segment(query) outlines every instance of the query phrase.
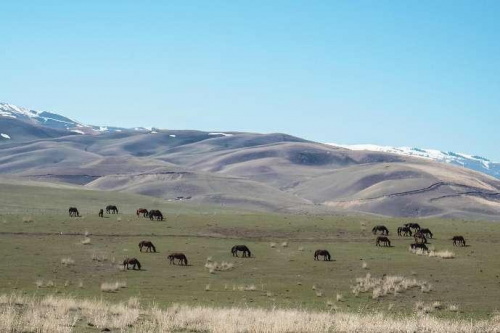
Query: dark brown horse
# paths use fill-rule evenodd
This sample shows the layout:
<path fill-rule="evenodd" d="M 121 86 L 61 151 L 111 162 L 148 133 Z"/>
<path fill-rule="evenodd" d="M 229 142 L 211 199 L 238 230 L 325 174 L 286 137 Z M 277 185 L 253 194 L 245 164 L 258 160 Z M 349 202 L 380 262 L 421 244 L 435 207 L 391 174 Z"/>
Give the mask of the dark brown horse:
<path fill-rule="evenodd" d="M 78 209 L 75 207 L 70 207 L 69 210 L 69 216 L 72 217 L 79 217 L 80 215 Z"/>
<path fill-rule="evenodd" d="M 453 244 L 454 246 L 458 246 L 460 245 L 465 247 L 466 246 L 466 242 L 464 237 L 462 236 L 455 236 L 451 239 L 453 240 Z"/>
<path fill-rule="evenodd" d="M 100 209 L 98 216 L 102 218 L 103 218 L 104 212 L 104 210 L 102 209 Z"/>
<path fill-rule="evenodd" d="M 417 231 L 421 229 L 420 225 L 417 223 L 407 223 L 403 225 L 406 227 L 408 227 L 414 230 L 415 231 Z"/>
<path fill-rule="evenodd" d="M 113 205 L 110 205 L 106 206 L 106 213 L 108 214 L 112 213 L 110 214 L 118 214 L 118 210 L 117 206 Z"/>
<path fill-rule="evenodd" d="M 170 260 L 170 264 L 174 264 L 175 266 L 175 259 L 177 259 L 179 260 L 178 264 L 183 265 L 188 265 L 188 261 L 186 256 L 182 253 L 173 253 L 166 257 Z"/>
<path fill-rule="evenodd" d="M 238 251 L 243 252 L 242 257 L 251 257 L 251 252 L 247 246 L 245 245 L 236 245 L 232 247 L 231 251 L 232 255 L 238 257 Z"/>
<path fill-rule="evenodd" d="M 149 212 L 149 216 L 150 220 L 152 220 L 156 219 L 158 221 L 163 221 L 164 219 L 163 214 L 158 210 L 150 210 Z"/>
<path fill-rule="evenodd" d="M 382 236 L 378 236 L 376 240 L 376 246 L 382 246 L 379 244 L 383 243 L 385 245 L 383 246 L 387 246 L 391 247 L 391 243 L 388 237 Z"/>
<path fill-rule="evenodd" d="M 421 228 L 419 232 L 423 234 L 425 236 L 432 239 L 433 237 L 433 233 L 429 230 L 431 229 L 425 228 Z"/>
<path fill-rule="evenodd" d="M 403 226 L 404 227 L 398 227 L 397 232 L 399 237 L 400 236 L 412 236 L 412 233 L 411 228 Z"/>
<path fill-rule="evenodd" d="M 140 252 L 142 252 L 142 250 L 145 246 L 146 250 L 146 252 L 150 252 L 152 251 L 156 253 L 156 249 L 153 243 L 150 241 L 149 241 L 144 240 L 139 243 Z"/>
<path fill-rule="evenodd" d="M 139 261 L 135 258 L 126 258 L 123 262 L 123 266 L 125 270 L 126 267 L 127 271 L 129 269 L 129 265 L 131 265 L 133 270 L 135 270 L 137 266 L 138 270 L 141 270 L 141 265 Z"/>
<path fill-rule="evenodd" d="M 372 229 L 372 233 L 375 234 L 380 231 L 382 235 L 389 235 L 389 231 L 386 226 L 381 225 L 377 225 Z"/>
<path fill-rule="evenodd" d="M 148 210 L 144 208 L 140 208 L 136 210 L 136 214 L 138 218 L 142 213 L 143 218 L 144 217 L 148 217 Z"/>
<path fill-rule="evenodd" d="M 427 239 L 425 235 L 422 232 L 418 231 L 414 234 L 414 237 L 415 243 L 421 243 L 425 244 L 427 243 Z"/>
<path fill-rule="evenodd" d="M 423 243 L 412 243 L 414 244 L 410 244 L 411 249 L 415 250 L 420 249 L 423 251 L 428 252 L 429 252 L 428 247 Z"/>
<path fill-rule="evenodd" d="M 324 250 L 316 250 L 314 254 L 314 260 L 319 260 L 319 256 L 323 256 L 323 261 L 331 261 L 331 256 L 329 252 L 330 251 Z"/>

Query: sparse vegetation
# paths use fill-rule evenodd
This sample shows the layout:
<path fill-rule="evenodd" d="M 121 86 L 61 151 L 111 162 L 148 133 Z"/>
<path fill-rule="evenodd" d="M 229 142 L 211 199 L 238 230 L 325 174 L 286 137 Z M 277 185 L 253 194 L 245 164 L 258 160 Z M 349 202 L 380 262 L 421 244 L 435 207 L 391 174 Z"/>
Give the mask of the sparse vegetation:
<path fill-rule="evenodd" d="M 121 281 L 123 282 L 116 281 L 118 282 L 105 282 L 101 284 L 101 291 L 104 292 L 116 292 L 123 288 L 126 288 L 127 286 L 126 282 Z"/>
<path fill-rule="evenodd" d="M 218 271 L 222 272 L 231 270 L 234 266 L 234 263 L 226 262 L 224 261 L 219 264 L 218 262 L 213 262 L 207 261 L 207 262 L 204 267 L 208 269 L 210 274 L 212 274 Z"/>
<path fill-rule="evenodd" d="M 428 290 L 430 291 L 430 287 L 427 282 L 401 276 L 385 276 L 381 278 L 374 278 L 368 273 L 365 277 L 356 279 L 356 283 L 352 288 L 353 294 L 357 296 L 361 293 L 367 293 L 371 291 L 373 299 L 378 299 L 379 297 L 383 297 L 390 294 L 395 296 L 410 289 L 417 288 Z"/>
<path fill-rule="evenodd" d="M 69 257 L 65 257 L 67 258 L 62 258 L 61 260 L 61 264 L 63 264 L 65 266 L 69 266 L 74 265 L 75 261 L 71 258 Z"/>
<path fill-rule="evenodd" d="M 82 327 L 94 327 L 99 330 L 107 329 L 130 333 L 149 332 L 233 332 L 237 331 L 254 332 L 266 331 L 279 333 L 292 332 L 365 332 L 369 326 L 371 332 L 434 332 L 439 333 L 450 332 L 463 333 L 478 332 L 491 333 L 500 331 L 500 322 L 494 318 L 489 320 L 438 319 L 427 314 L 432 312 L 432 308 L 421 303 L 415 308 L 420 314 L 412 315 L 405 318 L 393 317 L 380 313 L 347 313 L 338 311 L 330 300 L 326 302 L 328 307 L 334 308 L 335 312 L 310 312 L 302 310 L 283 309 L 213 308 L 212 307 L 175 305 L 163 310 L 156 308 L 141 308 L 138 299 L 132 298 L 123 303 L 117 304 L 108 303 L 102 300 L 85 300 L 48 296 L 40 299 L 12 294 L 0 296 L 0 332 L 34 332 L 33 328 L 40 333 L 66 333 Z"/>
<path fill-rule="evenodd" d="M 91 245 L 91 239 L 89 237 L 85 237 L 81 242 L 82 245 Z"/>

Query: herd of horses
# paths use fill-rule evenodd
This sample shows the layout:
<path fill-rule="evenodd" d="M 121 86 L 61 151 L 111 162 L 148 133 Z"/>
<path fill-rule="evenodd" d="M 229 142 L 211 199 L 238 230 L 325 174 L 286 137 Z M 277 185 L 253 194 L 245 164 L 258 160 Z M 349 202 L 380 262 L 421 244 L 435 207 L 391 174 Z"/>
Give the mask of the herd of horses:
<path fill-rule="evenodd" d="M 423 228 L 417 223 L 407 223 L 397 229 L 397 235 L 400 237 L 413 237 L 415 242 L 409 245 L 413 249 L 420 249 L 426 251 L 428 251 L 426 244 L 428 244 L 428 239 L 432 239 L 434 235 L 428 228 Z M 372 233 L 375 235 L 380 232 L 381 236 L 376 237 L 376 246 L 386 246 L 391 247 L 391 243 L 388 237 L 389 233 L 389 229 L 383 225 L 378 225 L 372 228 Z M 466 246 L 466 242 L 464 236 L 455 236 L 451 239 L 454 246 Z"/>
<path fill-rule="evenodd" d="M 400 237 L 413 237 L 415 242 L 410 244 L 410 248 L 415 250 L 419 249 L 428 252 L 428 238 L 432 239 L 434 235 L 428 228 L 423 228 L 417 223 L 407 223 L 402 226 L 397 228 L 397 235 Z M 373 235 L 381 234 L 376 239 L 376 246 L 391 247 L 391 242 L 387 236 L 390 234 L 389 229 L 383 225 L 378 225 L 372 228 Z M 158 210 L 148 210 L 144 208 L 138 208 L 136 212 L 137 217 L 148 217 L 152 220 L 163 221 L 164 219 L 163 214 Z M 166 256 L 170 264 L 188 266 L 188 260 L 185 254 L 177 252 Z M 235 257 L 239 257 L 238 253 L 242 252 L 242 258 L 248 258 L 252 257 L 252 253 L 246 245 L 236 245 L 231 248 L 231 254 Z M 126 258 L 123 262 L 123 269 L 141 270 L 141 264 L 137 258 Z M 155 245 L 150 240 L 144 240 L 139 243 L 139 248 L 140 252 L 153 252 L 157 252 Z M 324 261 L 331 261 L 331 256 L 328 250 L 319 249 L 314 252 L 314 260 L 318 261 L 322 256 Z M 466 246 L 466 242 L 464 236 L 455 236 L 451 239 L 454 246 Z M 118 214 L 119 211 L 116 205 L 108 205 L 105 209 L 107 214 Z M 80 217 L 79 210 L 75 207 L 69 207 L 69 217 Z M 104 217 L 104 209 L 100 209 L 99 213 L 99 217 Z"/>
<path fill-rule="evenodd" d="M 147 209 L 143 208 L 139 208 L 136 212 L 136 216 L 148 217 L 152 220 L 163 221 L 164 217 L 160 210 L 152 210 L 148 211 Z M 105 207 L 105 209 L 107 214 L 118 214 L 119 211 L 116 205 L 109 205 Z M 80 217 L 79 210 L 75 207 L 69 207 L 69 217 Z M 99 217 L 104 218 L 104 209 L 100 209 L 98 215 Z"/>

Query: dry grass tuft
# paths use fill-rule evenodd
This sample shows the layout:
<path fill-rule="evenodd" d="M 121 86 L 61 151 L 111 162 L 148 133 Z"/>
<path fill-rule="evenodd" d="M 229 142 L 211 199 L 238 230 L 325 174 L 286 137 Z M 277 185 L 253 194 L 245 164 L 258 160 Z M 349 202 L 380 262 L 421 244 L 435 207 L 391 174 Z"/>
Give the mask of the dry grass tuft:
<path fill-rule="evenodd" d="M 208 269 L 210 274 L 214 274 L 216 271 L 225 272 L 223 271 L 228 271 L 234 268 L 234 263 L 226 262 L 224 261 L 219 264 L 218 262 L 207 262 L 204 267 Z"/>
<path fill-rule="evenodd" d="M 429 251 L 424 251 L 421 249 L 412 249 L 410 246 L 409 250 L 410 252 L 415 254 L 421 256 L 435 257 L 445 259 L 451 259 L 455 258 L 455 253 L 451 251 L 448 250 L 436 251 L 432 249 Z"/>
<path fill-rule="evenodd" d="M 363 261 L 362 264 L 362 268 L 364 269 L 368 269 L 368 265 L 367 262 Z"/>
<path fill-rule="evenodd" d="M 304 251 L 304 247 L 302 246 L 298 248 L 298 251 L 302 251 L 300 252 Z"/>
<path fill-rule="evenodd" d="M 270 243 L 270 247 L 273 248 L 275 248 L 277 244 L 275 242 L 271 242 L 273 243 Z"/>
<path fill-rule="evenodd" d="M 31 216 L 24 216 L 22 219 L 23 223 L 33 223 L 34 221 L 33 217 Z"/>
<path fill-rule="evenodd" d="M 122 282 L 116 281 L 118 282 L 110 282 L 112 283 L 106 282 L 101 284 L 101 291 L 104 292 L 113 293 L 111 292 L 116 292 L 123 288 L 126 288 L 127 286 L 126 282 Z"/>
<path fill-rule="evenodd" d="M 65 257 L 67 258 L 62 258 L 61 260 L 61 264 L 63 264 L 65 266 L 69 266 L 74 265 L 75 261 L 71 258 L 69 257 Z"/>
<path fill-rule="evenodd" d="M 365 293 L 372 292 L 372 298 L 375 299 L 391 294 L 395 296 L 410 289 L 418 288 L 431 291 L 430 286 L 427 282 L 401 276 L 385 276 L 381 278 L 374 278 L 368 273 L 365 277 L 356 279 L 356 285 L 352 286 L 352 293 L 357 296 L 361 293 Z"/>
<path fill-rule="evenodd" d="M 81 242 L 82 245 L 91 245 L 91 239 L 89 237 L 85 237 Z"/>
<path fill-rule="evenodd" d="M 285 248 L 288 247 L 288 242 L 283 242 L 281 245 L 281 247 Z"/>

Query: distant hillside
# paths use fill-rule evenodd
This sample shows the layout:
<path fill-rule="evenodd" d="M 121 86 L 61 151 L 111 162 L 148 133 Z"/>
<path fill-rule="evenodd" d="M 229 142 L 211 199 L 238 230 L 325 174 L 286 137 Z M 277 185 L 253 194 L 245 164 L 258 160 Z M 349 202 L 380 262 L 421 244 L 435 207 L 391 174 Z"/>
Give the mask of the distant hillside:
<path fill-rule="evenodd" d="M 0 146 L 0 175 L 40 182 L 55 182 L 99 190 L 109 190 L 148 195 L 174 201 L 188 201 L 195 204 L 212 205 L 266 211 L 296 213 L 362 213 L 401 217 L 449 217 L 496 220 L 500 214 L 500 181 L 487 175 L 464 168 L 423 158 L 381 151 L 355 150 L 317 143 L 280 133 L 268 134 L 229 132 L 179 131 L 167 130 L 131 130 L 88 132 L 84 135 L 72 133 L 72 125 L 62 129 L 44 125 L 37 116 L 20 119 L 11 117 L 28 112 L 0 116 L 0 132 L 9 135 Z M 17 133 L 24 135 L 23 140 L 15 139 Z"/>
<path fill-rule="evenodd" d="M 332 143 L 331 145 L 353 150 L 362 150 L 382 152 L 390 153 L 407 156 L 418 157 L 463 167 L 484 173 L 500 179 L 500 163 L 493 162 L 486 158 L 475 155 L 461 153 L 447 152 L 431 149 L 426 149 L 406 147 L 395 147 L 371 145 L 341 145 Z"/>

